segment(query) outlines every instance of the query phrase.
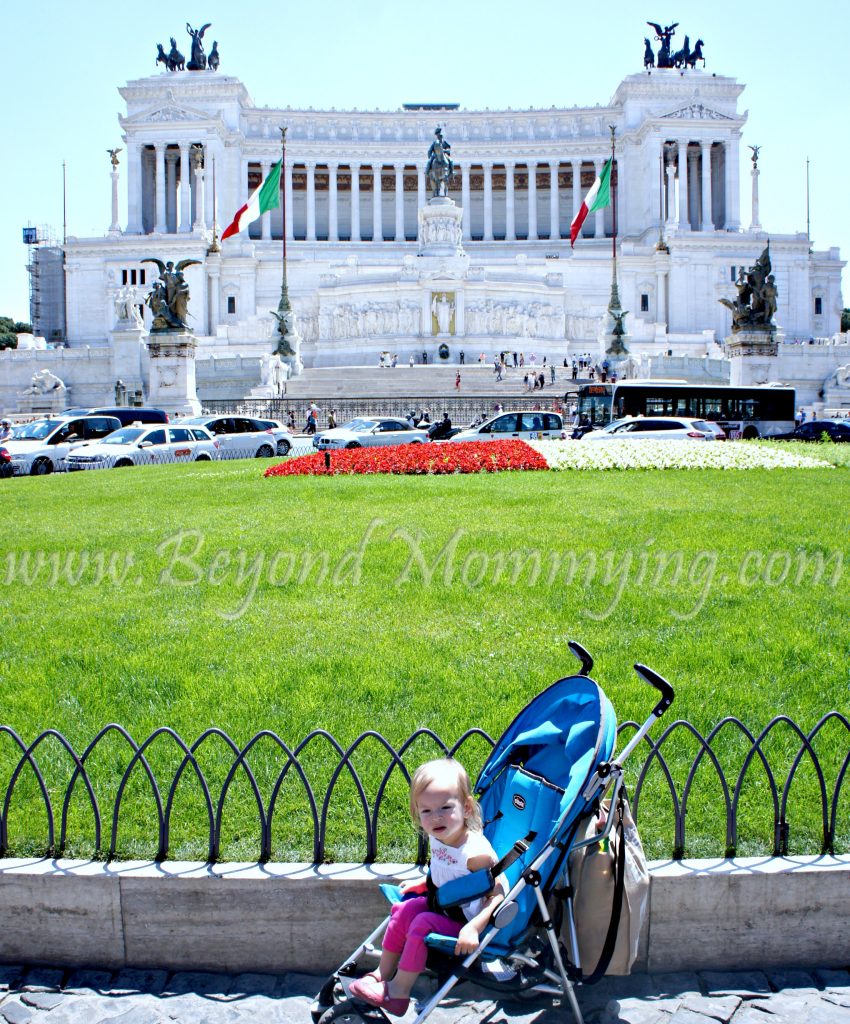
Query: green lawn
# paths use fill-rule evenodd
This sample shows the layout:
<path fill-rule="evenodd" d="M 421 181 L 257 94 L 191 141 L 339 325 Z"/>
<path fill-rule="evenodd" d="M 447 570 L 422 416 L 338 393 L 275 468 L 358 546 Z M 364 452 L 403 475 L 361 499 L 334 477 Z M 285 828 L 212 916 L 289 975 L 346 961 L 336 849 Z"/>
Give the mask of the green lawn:
<path fill-rule="evenodd" d="M 495 737 L 535 693 L 575 667 L 565 642 L 578 638 L 596 657 L 595 673 L 623 720 L 645 718 L 654 696 L 630 668 L 641 660 L 668 677 L 678 694 L 668 722 L 685 717 L 705 734 L 726 715 L 737 715 L 755 733 L 780 712 L 809 730 L 827 710 L 848 711 L 848 467 L 825 471 L 539 473 L 440 477 L 261 478 L 266 463 L 251 461 L 2 481 L 7 528 L 2 561 L 0 719 L 29 743 L 44 729 L 57 728 L 81 751 L 104 724 L 120 722 L 139 743 L 159 726 L 171 726 L 189 743 L 215 725 L 241 745 L 265 728 L 293 747 L 313 729 L 327 729 L 344 747 L 365 730 L 377 730 L 397 747 L 417 728 L 433 728 L 449 745 L 475 725 Z M 720 787 L 706 760 L 697 774 L 687 816 L 687 854 L 724 854 L 725 824 Z M 274 859 L 311 859 L 313 832 L 295 774 L 285 781 L 271 830 Z M 151 856 L 156 850 L 155 807 L 138 769 L 131 777 L 116 845 L 121 856 Z M 27 769 L 16 788 L 8 819 L 9 853 L 43 852 L 47 832 L 34 778 Z M 240 773 L 226 802 L 221 855 L 229 859 L 257 857 L 259 829 L 249 787 Z M 772 814 L 765 774 L 755 766 L 743 791 L 738 853 L 765 852 L 772 848 Z M 204 857 L 207 812 L 189 771 L 178 788 L 169 855 Z M 365 853 L 354 785 L 344 780 L 330 805 L 327 857 L 359 860 Z M 820 851 L 819 799 L 814 771 L 804 765 L 790 794 L 791 852 Z M 670 798 L 656 769 L 639 807 L 641 829 L 652 855 L 667 855 L 674 844 Z M 412 858 L 416 845 L 404 815 L 404 784 L 396 772 L 379 826 L 379 858 Z M 111 798 L 129 755 L 125 744 L 112 736 L 91 756 L 92 773 L 104 810 L 104 850 L 109 848 Z M 57 838 L 62 794 L 72 767 L 54 739 L 36 754 L 54 799 Z M 93 850 L 92 820 L 79 783 L 71 807 L 67 852 L 85 856 Z M 849 744 L 844 727 L 833 721 L 818 738 L 829 793 Z M 250 765 L 266 798 L 284 762 L 279 748 L 267 738 L 251 754 Z M 699 743 L 680 729 L 663 748 L 680 791 Z M 233 757 L 214 737 L 198 753 L 215 798 Z M 302 760 L 321 800 L 330 769 L 331 747 L 321 739 L 310 744 Z M 388 761 L 374 740 L 354 755 L 370 799 Z M 765 744 L 781 785 L 799 743 L 782 727 Z M 148 751 L 152 771 L 165 780 L 181 760 L 176 744 L 161 736 Z M 716 748 L 734 786 L 743 743 L 730 729 Z M 7 734 L 0 737 L 0 800 L 18 756 Z M 840 800 L 837 849 L 850 849 L 847 799 Z M 463 755 L 474 773 L 487 753 L 484 742 L 474 739 Z M 435 749 L 420 739 L 405 758 L 412 767 Z"/>

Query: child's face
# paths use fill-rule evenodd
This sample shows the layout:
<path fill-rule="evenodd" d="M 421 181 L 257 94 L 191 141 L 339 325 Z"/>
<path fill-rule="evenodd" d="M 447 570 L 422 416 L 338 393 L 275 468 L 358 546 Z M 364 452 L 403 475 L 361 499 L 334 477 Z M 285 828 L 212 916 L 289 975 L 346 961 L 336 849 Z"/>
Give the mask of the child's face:
<path fill-rule="evenodd" d="M 466 838 L 467 832 L 465 820 L 472 808 L 464 804 L 455 790 L 435 781 L 421 792 L 416 802 L 420 826 L 428 836 L 432 836 L 449 846 L 460 846 Z"/>

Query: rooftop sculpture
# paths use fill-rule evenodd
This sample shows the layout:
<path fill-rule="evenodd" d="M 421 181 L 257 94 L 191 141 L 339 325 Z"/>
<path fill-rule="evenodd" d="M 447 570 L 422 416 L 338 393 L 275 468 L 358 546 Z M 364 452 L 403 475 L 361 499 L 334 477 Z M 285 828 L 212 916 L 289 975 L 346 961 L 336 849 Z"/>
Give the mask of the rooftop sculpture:
<path fill-rule="evenodd" d="M 190 58 L 187 64 L 182 53 L 178 50 L 175 37 L 170 37 L 171 49 L 167 54 L 162 44 L 157 44 L 158 51 L 155 64 L 163 63 L 169 72 L 188 70 L 190 71 L 217 70 L 220 64 L 220 60 L 217 41 L 213 42 L 213 47 L 208 58 L 205 53 L 203 45 L 203 37 L 207 28 L 211 27 L 211 23 L 204 24 L 199 29 L 195 29 L 187 22 L 186 29 L 192 40 Z"/>

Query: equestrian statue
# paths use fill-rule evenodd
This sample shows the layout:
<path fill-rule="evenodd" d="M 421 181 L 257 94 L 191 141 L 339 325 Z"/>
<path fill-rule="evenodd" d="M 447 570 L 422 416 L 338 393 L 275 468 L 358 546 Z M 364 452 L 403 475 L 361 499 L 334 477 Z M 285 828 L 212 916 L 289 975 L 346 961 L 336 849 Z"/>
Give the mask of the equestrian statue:
<path fill-rule="evenodd" d="M 451 157 L 451 145 L 442 136 L 442 129 L 438 126 L 435 130 L 435 138 L 429 149 L 426 167 L 426 178 L 432 191 L 433 197 L 446 197 L 448 193 L 449 183 L 454 171 L 454 163 Z"/>

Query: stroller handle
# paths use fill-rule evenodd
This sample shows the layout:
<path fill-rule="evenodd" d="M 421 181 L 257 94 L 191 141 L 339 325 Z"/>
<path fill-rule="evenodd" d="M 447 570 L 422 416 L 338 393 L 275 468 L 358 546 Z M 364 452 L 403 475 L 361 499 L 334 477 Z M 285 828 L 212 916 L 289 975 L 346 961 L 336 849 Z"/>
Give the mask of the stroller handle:
<path fill-rule="evenodd" d="M 576 641 L 570 640 L 568 646 L 572 654 L 578 659 L 581 664 L 580 675 L 587 676 L 592 670 L 594 663 L 593 658 L 585 648 Z"/>
<path fill-rule="evenodd" d="M 660 675 L 645 665 L 638 663 L 633 666 L 637 674 L 646 682 L 660 692 L 661 699 L 651 713 L 657 718 L 660 718 L 673 702 L 675 694 L 671 685 Z"/>

